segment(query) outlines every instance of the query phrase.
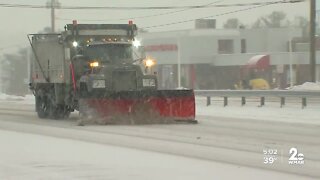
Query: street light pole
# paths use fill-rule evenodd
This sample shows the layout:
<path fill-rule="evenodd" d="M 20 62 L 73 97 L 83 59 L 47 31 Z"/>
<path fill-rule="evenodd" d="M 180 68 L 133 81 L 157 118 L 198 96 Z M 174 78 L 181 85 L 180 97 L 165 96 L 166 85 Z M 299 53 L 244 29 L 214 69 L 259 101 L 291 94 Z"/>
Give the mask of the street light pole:
<path fill-rule="evenodd" d="M 315 82 L 316 80 L 316 66 L 315 49 L 315 15 L 316 13 L 315 0 L 310 0 L 310 71 L 311 79 L 310 77 L 311 82 Z"/>

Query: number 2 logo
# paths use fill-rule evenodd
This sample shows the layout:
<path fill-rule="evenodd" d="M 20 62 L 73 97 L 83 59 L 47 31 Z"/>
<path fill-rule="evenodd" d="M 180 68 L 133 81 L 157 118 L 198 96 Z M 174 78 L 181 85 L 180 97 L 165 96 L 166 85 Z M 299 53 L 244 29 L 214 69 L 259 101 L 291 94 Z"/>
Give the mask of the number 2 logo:
<path fill-rule="evenodd" d="M 291 148 L 289 151 L 289 156 L 290 154 L 289 160 L 292 161 L 300 161 L 304 159 L 304 155 L 301 153 L 298 154 L 298 152 L 297 148 Z"/>

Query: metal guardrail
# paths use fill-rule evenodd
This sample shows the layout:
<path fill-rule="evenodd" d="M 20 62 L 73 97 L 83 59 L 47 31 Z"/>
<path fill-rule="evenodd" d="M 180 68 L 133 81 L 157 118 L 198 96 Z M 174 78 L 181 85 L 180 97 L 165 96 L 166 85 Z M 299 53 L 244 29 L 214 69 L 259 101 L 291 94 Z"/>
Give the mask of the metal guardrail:
<path fill-rule="evenodd" d="M 307 105 L 307 98 L 313 98 L 315 97 L 320 98 L 320 91 L 311 91 L 313 90 L 308 91 L 278 90 L 195 90 L 195 95 L 199 96 L 203 96 L 207 97 L 207 106 L 211 105 L 211 97 L 223 97 L 224 99 L 224 106 L 228 106 L 228 98 L 231 97 L 241 97 L 241 104 L 242 106 L 246 104 L 246 98 L 249 97 L 260 97 L 260 106 L 264 106 L 265 104 L 265 98 L 268 97 L 279 97 L 280 99 L 280 107 L 283 107 L 285 104 L 285 98 L 290 97 L 302 98 L 301 99 L 302 108 L 305 108 Z"/>

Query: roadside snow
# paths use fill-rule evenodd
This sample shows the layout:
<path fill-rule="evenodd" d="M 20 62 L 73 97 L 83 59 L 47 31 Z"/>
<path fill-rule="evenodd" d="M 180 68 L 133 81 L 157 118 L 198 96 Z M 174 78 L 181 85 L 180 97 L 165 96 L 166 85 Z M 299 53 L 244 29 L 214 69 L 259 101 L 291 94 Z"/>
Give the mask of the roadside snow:
<path fill-rule="evenodd" d="M 314 82 L 305 82 L 305 83 L 301 85 L 293 86 L 291 89 L 290 87 L 286 89 L 291 90 L 319 90 L 320 92 L 320 82 L 312 83 Z"/>
<path fill-rule="evenodd" d="M 22 96 L 16 96 L 4 94 L 0 94 L 0 100 L 14 100 L 19 101 L 24 100 L 24 97 Z"/>
<path fill-rule="evenodd" d="M 314 104 L 302 109 L 300 103 L 291 104 L 289 103 L 282 108 L 280 108 L 280 102 L 269 102 L 267 101 L 265 106 L 259 108 L 259 102 L 247 102 L 247 105 L 243 106 L 240 105 L 241 101 L 238 99 L 233 102 L 230 102 L 230 105 L 223 107 L 223 102 L 219 101 L 213 102 L 210 106 L 206 106 L 206 99 L 203 97 L 196 97 L 196 115 L 199 116 L 222 117 L 239 119 L 239 121 L 247 119 L 254 120 L 260 120 L 273 122 L 274 121 L 290 123 L 313 124 L 320 125 L 320 104 Z"/>
<path fill-rule="evenodd" d="M 0 93 L 0 100 L 3 102 L 10 102 L 24 104 L 32 104 L 36 103 L 33 101 L 35 101 L 34 99 L 34 95 L 30 94 L 23 96 L 9 95 L 2 93 Z"/>
<path fill-rule="evenodd" d="M 308 104 L 306 108 L 302 108 L 301 100 L 295 99 L 295 103 L 289 102 L 282 108 L 280 108 L 280 99 L 271 99 L 271 103 L 267 97 L 266 100 L 266 105 L 262 107 L 259 107 L 259 99 L 251 100 L 253 102 L 247 102 L 247 105 L 243 106 L 240 105 L 241 101 L 240 98 L 230 98 L 229 106 L 223 107 L 222 99 L 219 101 L 212 102 L 212 105 L 207 107 L 205 104 L 207 100 L 203 97 L 196 97 L 196 114 L 199 116 L 209 116 L 220 117 L 235 118 L 255 120 L 260 120 L 275 121 L 291 123 L 314 124 L 320 125 L 320 119 L 319 121 L 320 113 L 320 99 L 308 99 Z M 320 82 L 315 83 L 309 82 L 287 89 L 290 90 L 297 91 L 301 90 L 320 91 Z"/>

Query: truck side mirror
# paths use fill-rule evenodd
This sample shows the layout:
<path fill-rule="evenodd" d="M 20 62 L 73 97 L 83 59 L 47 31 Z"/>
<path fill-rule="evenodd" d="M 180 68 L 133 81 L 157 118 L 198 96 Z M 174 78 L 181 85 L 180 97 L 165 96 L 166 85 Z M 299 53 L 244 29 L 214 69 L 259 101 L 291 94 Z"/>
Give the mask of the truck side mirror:
<path fill-rule="evenodd" d="M 82 55 L 77 55 L 72 58 L 72 65 L 73 63 L 75 73 L 77 78 L 79 78 L 84 74 L 89 71 L 90 71 L 90 66 L 88 60 L 87 60 L 88 58 Z"/>

